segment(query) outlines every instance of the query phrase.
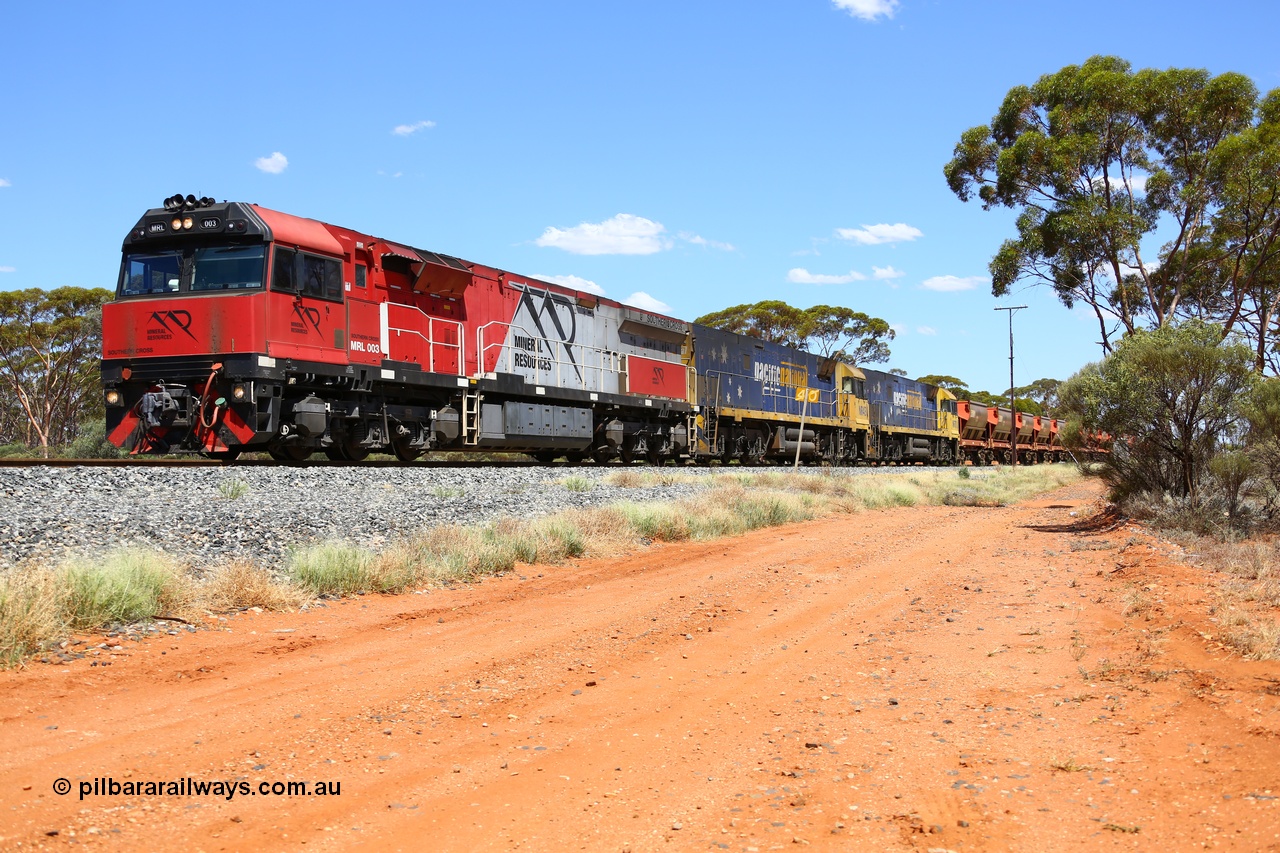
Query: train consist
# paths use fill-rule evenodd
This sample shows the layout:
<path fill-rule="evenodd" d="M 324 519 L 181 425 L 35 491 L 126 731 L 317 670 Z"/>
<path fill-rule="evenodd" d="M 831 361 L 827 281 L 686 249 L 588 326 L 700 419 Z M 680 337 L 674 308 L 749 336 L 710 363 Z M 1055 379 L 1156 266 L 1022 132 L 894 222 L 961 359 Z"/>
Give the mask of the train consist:
<path fill-rule="evenodd" d="M 302 461 L 316 452 L 353 462 L 379 451 L 408 462 L 431 450 L 527 452 L 542 460 L 738 460 L 745 464 L 773 459 L 844 464 L 867 462 L 981 463 L 1010 458 L 1009 424 L 1017 430 L 1020 462 L 1059 459 L 1059 422 L 959 401 L 942 388 L 749 337 L 705 327 L 536 279 L 250 204 L 176 195 L 144 214 L 125 239 L 116 299 L 104 307 L 102 372 L 109 439 L 137 454 L 192 453 L 231 459 L 245 451 L 263 451 L 282 461 Z"/>

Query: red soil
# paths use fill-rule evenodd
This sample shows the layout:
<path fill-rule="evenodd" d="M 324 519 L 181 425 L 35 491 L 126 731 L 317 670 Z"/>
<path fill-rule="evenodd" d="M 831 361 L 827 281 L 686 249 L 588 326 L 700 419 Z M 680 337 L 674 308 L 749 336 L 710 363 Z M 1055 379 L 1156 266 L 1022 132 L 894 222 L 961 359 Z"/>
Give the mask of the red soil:
<path fill-rule="evenodd" d="M 1242 661 L 1215 640 L 1212 574 L 1173 558 L 1176 549 L 1136 529 L 1084 523 L 1098 505 L 1098 487 L 1087 482 L 1015 508 L 904 508 L 833 517 L 716 542 L 655 547 L 624 558 L 531 568 L 465 588 L 336 602 L 304 613 L 246 613 L 213 624 L 222 628 L 126 645 L 93 658 L 0 674 L 0 848 L 82 845 L 104 850 L 384 849 L 389 850 L 770 850 L 801 846 L 848 850 L 1280 849 L 1280 665 Z M 338 797 L 78 795 L 82 785 L 187 779 L 341 784 Z M 1123 615 L 1135 589 L 1151 604 L 1143 614 Z M 72 783 L 65 797 L 51 788 L 59 777 Z"/>

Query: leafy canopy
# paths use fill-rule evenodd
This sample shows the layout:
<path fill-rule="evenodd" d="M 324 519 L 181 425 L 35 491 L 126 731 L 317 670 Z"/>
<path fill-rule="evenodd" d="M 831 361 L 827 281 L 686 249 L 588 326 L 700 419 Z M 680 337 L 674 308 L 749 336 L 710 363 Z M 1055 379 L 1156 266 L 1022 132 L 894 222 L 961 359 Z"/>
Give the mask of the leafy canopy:
<path fill-rule="evenodd" d="M 801 349 L 807 349 L 827 358 L 841 351 L 855 364 L 888 362 L 890 355 L 888 344 L 896 335 L 885 320 L 838 306 L 817 305 L 807 309 L 799 309 L 779 300 L 765 300 L 756 303 L 738 305 L 698 317 L 696 323 L 722 330 L 734 332 Z"/>
<path fill-rule="evenodd" d="M 985 209 L 1003 207 L 1017 211 L 1016 236 L 1003 242 L 990 264 L 993 295 L 1005 295 L 1017 280 L 1031 280 L 1052 287 L 1064 305 L 1086 304 L 1095 312 L 1104 353 L 1111 350 L 1115 335 L 1193 317 L 1218 322 L 1224 335 L 1243 330 L 1255 344 L 1255 363 L 1262 369 L 1280 297 L 1277 263 L 1280 251 L 1280 89 L 1261 99 L 1250 79 L 1234 72 L 1213 76 L 1203 69 L 1133 70 L 1127 61 L 1114 56 L 1096 56 L 1008 91 L 991 123 L 964 131 L 943 171 L 950 188 L 964 202 L 977 198 Z"/>
<path fill-rule="evenodd" d="M 1088 365 L 1060 387 L 1061 404 L 1068 417 L 1067 441 L 1079 441 L 1083 430 L 1107 432 L 1117 438 L 1104 461 L 1104 477 L 1119 497 L 1147 492 L 1197 500 L 1215 454 L 1245 428 L 1245 406 L 1257 377 L 1251 370 L 1251 351 L 1245 344 L 1224 342 L 1220 326 L 1191 320 L 1183 325 L 1138 331 L 1120 341 L 1113 353 L 1101 362 Z"/>
<path fill-rule="evenodd" d="M 1058 402 L 1057 391 L 1061 381 L 1050 378 L 1042 378 L 1026 386 L 1020 386 L 1014 389 L 1015 408 L 1020 411 L 1036 415 L 1053 415 Z M 1000 394 L 977 390 L 971 390 L 964 381 L 954 376 L 930 374 L 918 378 L 918 381 L 939 386 L 947 390 L 962 400 L 966 399 L 986 405 L 1008 406 L 1010 395 L 1008 391 Z"/>
<path fill-rule="evenodd" d="M 0 409 L 0 429 L 4 444 L 17 443 L 44 448 L 73 441 L 83 421 L 102 416 L 99 389 L 99 360 L 101 356 L 101 305 L 112 296 L 108 290 L 61 287 L 48 292 L 38 288 L 0 292 L 0 384 L 5 402 Z"/>

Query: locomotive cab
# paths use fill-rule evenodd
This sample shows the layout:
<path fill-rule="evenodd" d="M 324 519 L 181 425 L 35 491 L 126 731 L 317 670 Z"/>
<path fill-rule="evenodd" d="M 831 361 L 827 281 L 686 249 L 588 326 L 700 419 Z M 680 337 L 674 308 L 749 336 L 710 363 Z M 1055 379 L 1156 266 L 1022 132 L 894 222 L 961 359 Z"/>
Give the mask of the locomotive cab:
<path fill-rule="evenodd" d="M 343 376 L 347 370 L 342 246 L 321 224 L 238 203 L 175 196 L 143 216 L 125 239 L 115 301 L 103 307 L 104 350 L 102 367 L 109 438 L 132 452 L 192 451 L 230 458 L 249 445 L 266 446 L 282 426 L 282 359 L 304 360 L 318 371 Z M 301 424 L 319 425 L 304 416 Z"/>

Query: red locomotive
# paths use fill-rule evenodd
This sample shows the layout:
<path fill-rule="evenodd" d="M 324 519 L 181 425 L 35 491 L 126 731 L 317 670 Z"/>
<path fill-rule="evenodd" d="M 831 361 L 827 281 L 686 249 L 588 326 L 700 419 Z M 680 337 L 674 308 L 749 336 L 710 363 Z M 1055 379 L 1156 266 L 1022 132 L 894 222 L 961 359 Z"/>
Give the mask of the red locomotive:
<path fill-rule="evenodd" d="M 279 460 L 303 460 L 319 449 L 333 459 L 360 460 L 373 451 L 390 452 L 406 462 L 435 447 L 529 451 L 541 456 L 629 456 L 636 451 L 657 459 L 685 451 L 689 432 L 689 326 L 682 321 L 511 273 L 254 205 L 177 195 L 143 215 L 125 240 L 117 300 L 104 307 L 102 370 L 110 441 L 137 453 L 193 452 L 229 459 L 246 450 L 264 450 Z"/>

